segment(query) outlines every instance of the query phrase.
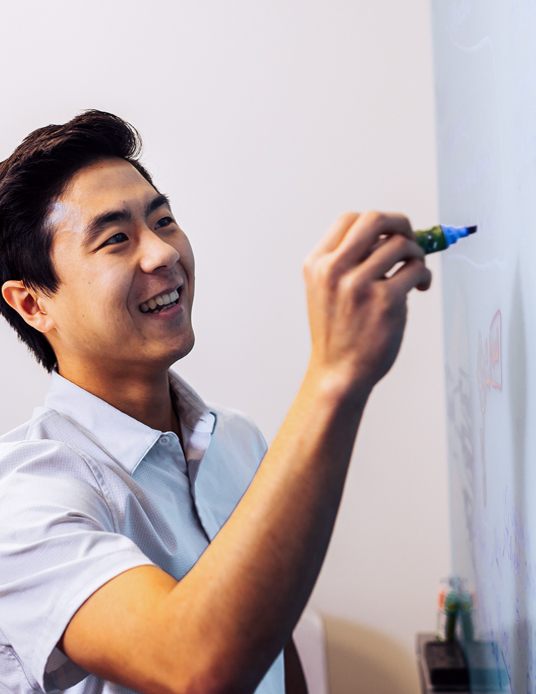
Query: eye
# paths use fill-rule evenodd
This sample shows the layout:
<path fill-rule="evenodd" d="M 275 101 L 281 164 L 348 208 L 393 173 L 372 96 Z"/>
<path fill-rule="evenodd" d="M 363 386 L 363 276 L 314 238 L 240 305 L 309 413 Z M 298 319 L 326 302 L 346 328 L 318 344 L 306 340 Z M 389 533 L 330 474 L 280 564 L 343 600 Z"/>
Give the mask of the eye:
<path fill-rule="evenodd" d="M 109 238 L 103 245 L 104 246 L 111 245 L 115 245 L 123 242 L 129 238 L 122 232 L 120 232 Z"/>
<path fill-rule="evenodd" d="M 169 225 L 174 223 L 174 219 L 172 217 L 168 216 L 162 218 L 158 220 L 155 226 L 156 229 L 163 227 L 169 226 Z"/>

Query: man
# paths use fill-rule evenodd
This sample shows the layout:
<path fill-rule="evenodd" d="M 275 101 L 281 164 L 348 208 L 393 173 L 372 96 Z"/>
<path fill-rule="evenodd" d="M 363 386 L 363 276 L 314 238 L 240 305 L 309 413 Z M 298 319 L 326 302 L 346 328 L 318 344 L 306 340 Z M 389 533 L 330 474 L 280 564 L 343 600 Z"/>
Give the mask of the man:
<path fill-rule="evenodd" d="M 239 413 L 207 405 L 168 368 L 193 348 L 191 314 L 194 290 L 194 258 L 187 238 L 175 220 L 168 199 L 158 191 L 137 158 L 140 144 L 134 129 L 113 115 L 91 110 L 62 126 L 50 126 L 32 133 L 0 168 L 0 257 L 1 311 L 53 377 L 45 404 L 29 422 L 0 440 L 0 691 L 38 691 L 178 693 L 303 692 L 305 687 L 291 635 L 317 578 L 332 531 L 359 422 L 371 388 L 391 367 L 399 348 L 406 319 L 406 295 L 412 288 L 427 289 L 431 279 L 406 217 L 375 213 L 342 215 L 308 257 L 304 266 L 313 349 L 304 381 L 278 435 L 268 452 L 256 427 Z"/>

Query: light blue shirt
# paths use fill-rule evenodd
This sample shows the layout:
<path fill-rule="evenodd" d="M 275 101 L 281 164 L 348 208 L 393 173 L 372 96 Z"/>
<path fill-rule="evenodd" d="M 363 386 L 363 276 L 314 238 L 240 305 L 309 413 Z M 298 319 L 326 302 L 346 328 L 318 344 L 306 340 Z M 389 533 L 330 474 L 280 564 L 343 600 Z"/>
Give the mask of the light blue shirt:
<path fill-rule="evenodd" d="M 93 592 L 120 573 L 137 566 L 155 564 L 179 581 L 193 566 L 231 514 L 250 483 L 267 449 L 263 437 L 253 423 L 241 413 L 218 407 L 207 407 L 198 395 L 174 373 L 170 372 L 171 392 L 181 424 L 185 454 L 175 433 L 153 430 L 55 373 L 43 407 L 35 409 L 31 421 L 0 438 L 0 694 L 30 694 L 68 690 L 74 694 L 113 694 L 133 691 L 87 673 L 55 647 L 74 613 Z M 257 689 L 257 694 L 284 694 L 284 667 L 281 653 Z"/>

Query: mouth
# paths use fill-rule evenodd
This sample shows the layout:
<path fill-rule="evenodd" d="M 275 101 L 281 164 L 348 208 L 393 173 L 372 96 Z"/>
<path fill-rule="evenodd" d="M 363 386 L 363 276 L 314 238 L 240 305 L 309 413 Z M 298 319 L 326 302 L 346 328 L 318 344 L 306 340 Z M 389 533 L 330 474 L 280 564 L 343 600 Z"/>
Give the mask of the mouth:
<path fill-rule="evenodd" d="M 143 313 L 159 313 L 170 309 L 178 303 L 180 296 L 180 286 L 170 292 L 164 292 L 150 299 L 139 306 L 139 310 Z"/>

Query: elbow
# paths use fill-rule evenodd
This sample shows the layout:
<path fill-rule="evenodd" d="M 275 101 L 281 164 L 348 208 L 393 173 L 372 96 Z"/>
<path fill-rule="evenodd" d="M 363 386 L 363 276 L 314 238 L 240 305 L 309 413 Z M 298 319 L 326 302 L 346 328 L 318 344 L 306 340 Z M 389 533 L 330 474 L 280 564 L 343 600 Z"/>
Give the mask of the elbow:
<path fill-rule="evenodd" d="M 254 694 L 262 678 L 262 674 L 255 673 L 254 669 L 242 671 L 233 676 L 228 665 L 225 667 L 207 667 L 188 673 L 186 677 L 184 672 L 166 690 L 165 694 Z"/>
<path fill-rule="evenodd" d="M 252 686 L 247 686 L 237 682 L 231 683 L 213 679 L 205 675 L 187 683 L 183 682 L 166 690 L 166 694 L 254 694 L 259 682 Z"/>
<path fill-rule="evenodd" d="M 254 694 L 259 685 L 277 657 L 279 652 L 273 654 L 261 644 L 256 647 L 250 647 L 242 641 L 219 638 L 206 638 L 206 633 L 204 638 L 192 639 L 182 645 L 178 651 L 176 647 L 168 651 L 166 659 L 168 668 L 159 668 L 160 672 L 167 672 L 168 686 L 162 694 Z"/>

